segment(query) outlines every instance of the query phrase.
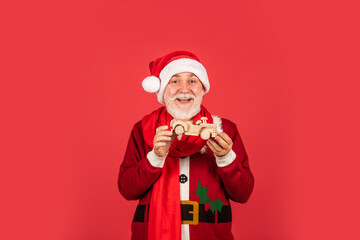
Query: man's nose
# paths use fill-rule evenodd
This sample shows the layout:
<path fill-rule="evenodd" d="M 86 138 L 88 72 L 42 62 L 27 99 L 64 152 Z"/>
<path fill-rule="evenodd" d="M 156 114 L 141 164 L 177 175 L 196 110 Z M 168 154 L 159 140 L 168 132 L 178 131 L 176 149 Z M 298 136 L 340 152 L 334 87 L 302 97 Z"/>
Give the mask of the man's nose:
<path fill-rule="evenodd" d="M 179 87 L 179 92 L 183 93 L 187 93 L 190 92 L 189 84 L 186 82 L 182 82 Z"/>

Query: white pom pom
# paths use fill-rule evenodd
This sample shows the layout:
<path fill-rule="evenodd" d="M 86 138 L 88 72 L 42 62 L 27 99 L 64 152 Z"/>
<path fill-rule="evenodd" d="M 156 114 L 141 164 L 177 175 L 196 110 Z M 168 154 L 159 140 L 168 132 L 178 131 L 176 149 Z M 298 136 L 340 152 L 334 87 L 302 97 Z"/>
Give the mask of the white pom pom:
<path fill-rule="evenodd" d="M 152 93 L 157 92 L 160 88 L 160 79 L 158 77 L 154 76 L 148 76 L 150 77 L 146 77 L 142 82 L 142 85 L 145 91 Z"/>

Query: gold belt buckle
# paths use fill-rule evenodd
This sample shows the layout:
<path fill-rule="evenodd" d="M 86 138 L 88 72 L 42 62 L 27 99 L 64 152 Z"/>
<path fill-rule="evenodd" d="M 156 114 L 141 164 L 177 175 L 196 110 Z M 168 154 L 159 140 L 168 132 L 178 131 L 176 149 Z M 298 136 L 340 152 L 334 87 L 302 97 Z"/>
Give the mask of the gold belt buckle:
<path fill-rule="evenodd" d="M 199 221 L 199 203 L 195 201 L 192 201 L 185 200 L 181 201 L 181 204 L 190 205 L 194 206 L 193 207 L 193 211 L 188 211 L 193 215 L 193 219 L 192 221 L 186 220 L 182 220 L 181 222 L 182 224 L 186 224 L 197 225 Z"/>

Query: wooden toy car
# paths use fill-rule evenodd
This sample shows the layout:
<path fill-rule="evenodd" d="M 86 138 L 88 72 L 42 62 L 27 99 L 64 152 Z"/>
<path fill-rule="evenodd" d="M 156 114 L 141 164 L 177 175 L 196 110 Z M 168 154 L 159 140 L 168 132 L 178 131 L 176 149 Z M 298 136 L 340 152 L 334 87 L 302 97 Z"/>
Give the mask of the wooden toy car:
<path fill-rule="evenodd" d="M 215 124 L 210 124 L 205 121 L 209 120 L 205 117 L 202 117 L 200 121 L 199 119 L 194 125 L 192 121 L 185 121 L 173 119 L 170 123 L 170 126 L 173 131 L 178 135 L 184 134 L 186 135 L 199 136 L 204 140 L 208 140 L 211 136 L 212 138 L 217 136 L 217 133 Z"/>

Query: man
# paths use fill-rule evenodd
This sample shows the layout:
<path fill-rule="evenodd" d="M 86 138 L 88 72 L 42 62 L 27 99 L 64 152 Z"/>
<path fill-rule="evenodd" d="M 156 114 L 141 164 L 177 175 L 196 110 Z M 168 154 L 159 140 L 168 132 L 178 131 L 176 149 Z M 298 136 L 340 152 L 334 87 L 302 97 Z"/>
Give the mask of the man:
<path fill-rule="evenodd" d="M 120 193 L 128 200 L 139 200 L 135 213 L 132 225 L 132 239 L 137 240 L 149 239 L 154 240 L 166 239 L 177 240 L 189 239 L 194 240 L 204 239 L 208 240 L 217 239 L 225 240 L 232 239 L 231 226 L 232 219 L 229 199 L 236 202 L 245 203 L 253 192 L 254 179 L 250 169 L 247 154 L 235 124 L 226 119 L 211 115 L 205 107 L 201 105 L 204 94 L 208 92 L 210 88 L 207 72 L 197 56 L 190 52 L 184 51 L 175 51 L 155 60 L 150 63 L 151 76 L 144 79 L 142 84 L 144 89 L 149 92 L 156 92 L 158 101 L 166 105 L 147 115 L 133 127 L 123 162 L 120 168 L 118 183 Z M 189 120 L 195 123 L 203 117 L 207 117 L 207 123 L 214 123 L 217 127 L 217 136 L 206 141 L 198 136 L 190 136 L 185 134 L 177 136 L 170 128 L 171 119 Z"/>

